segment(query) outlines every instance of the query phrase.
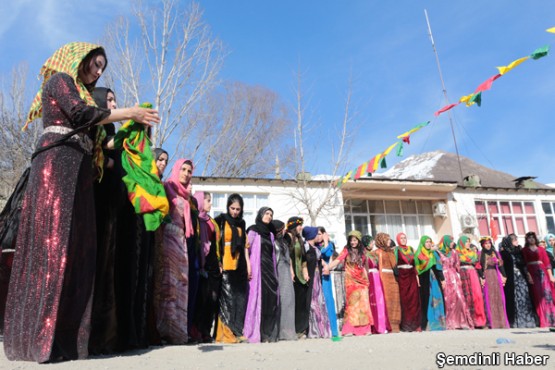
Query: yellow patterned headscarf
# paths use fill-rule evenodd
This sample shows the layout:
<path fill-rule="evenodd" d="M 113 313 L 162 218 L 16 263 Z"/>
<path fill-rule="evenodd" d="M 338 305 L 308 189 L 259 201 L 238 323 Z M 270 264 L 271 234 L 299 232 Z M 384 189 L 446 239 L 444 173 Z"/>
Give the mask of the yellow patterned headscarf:
<path fill-rule="evenodd" d="M 62 72 L 67 74 L 72 77 L 80 96 L 88 106 L 96 106 L 95 102 L 92 96 L 78 76 L 79 66 L 85 57 L 92 51 L 102 47 L 99 45 L 83 42 L 73 42 L 65 45 L 59 49 L 49 58 L 44 63 L 40 71 L 39 76 L 43 76 L 43 82 L 32 103 L 23 130 L 27 130 L 28 124 L 42 116 L 42 93 L 46 82 L 56 73 Z M 102 143 L 106 135 L 104 128 L 100 125 L 97 130 L 95 141 L 94 158 L 94 162 L 98 169 L 101 177 L 104 159 L 102 148 Z"/>

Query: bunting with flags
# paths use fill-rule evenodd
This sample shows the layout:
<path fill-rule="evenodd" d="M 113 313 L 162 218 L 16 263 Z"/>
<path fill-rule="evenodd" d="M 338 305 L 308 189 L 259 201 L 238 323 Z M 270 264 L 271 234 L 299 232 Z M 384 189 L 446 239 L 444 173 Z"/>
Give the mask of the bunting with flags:
<path fill-rule="evenodd" d="M 490 77 L 478 86 L 473 93 L 461 97 L 458 102 L 447 104 L 433 114 L 437 116 L 452 109 L 463 102 L 468 107 L 475 104 L 480 108 L 482 101 L 482 92 L 490 90 L 495 81 L 524 62 L 530 59 L 537 60 L 548 55 L 549 51 L 549 45 L 534 50 L 530 55 L 515 60 L 505 66 L 500 66 L 496 67 L 499 73 Z M 417 131 L 428 125 L 431 121 L 427 121 L 418 125 L 406 132 L 397 136 L 399 140 L 390 146 L 383 152 L 376 155 L 367 162 L 360 165 L 354 170 L 350 171 L 344 176 L 339 178 L 336 183 L 338 187 L 347 182 L 353 176 L 356 181 L 366 173 L 370 175 L 375 172 L 379 168 L 387 168 L 386 156 L 397 146 L 396 152 L 397 156 L 403 156 L 404 143 L 410 144 L 410 136 Z M 548 32 L 555 33 L 555 26 L 546 30 Z"/>

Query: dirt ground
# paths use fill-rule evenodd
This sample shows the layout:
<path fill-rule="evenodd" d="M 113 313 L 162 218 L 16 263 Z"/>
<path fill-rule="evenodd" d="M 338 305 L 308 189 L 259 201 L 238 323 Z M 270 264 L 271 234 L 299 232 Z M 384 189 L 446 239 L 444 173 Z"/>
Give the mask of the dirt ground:
<path fill-rule="evenodd" d="M 518 362 L 527 354 L 529 359 L 534 355 L 545 355 L 543 364 L 525 367 L 534 368 L 555 369 L 555 334 L 545 329 L 511 329 L 507 330 L 485 330 L 387 334 L 362 337 L 347 337 L 338 343 L 327 339 L 308 339 L 296 341 L 260 344 L 221 345 L 217 344 L 156 347 L 115 356 L 97 356 L 84 360 L 42 365 L 28 362 L 12 362 L 7 360 L 4 353 L 0 350 L 0 369 L 93 369 L 97 370 L 112 369 L 119 370 L 142 369 L 286 369 L 415 369 L 439 369 L 438 354 L 453 355 L 471 355 L 478 351 L 485 354 L 499 353 L 500 364 L 489 366 L 461 366 L 449 365 L 445 362 L 443 369 L 495 369 L 519 368 L 505 363 L 506 353 Z M 510 343 L 497 343 L 507 338 Z"/>

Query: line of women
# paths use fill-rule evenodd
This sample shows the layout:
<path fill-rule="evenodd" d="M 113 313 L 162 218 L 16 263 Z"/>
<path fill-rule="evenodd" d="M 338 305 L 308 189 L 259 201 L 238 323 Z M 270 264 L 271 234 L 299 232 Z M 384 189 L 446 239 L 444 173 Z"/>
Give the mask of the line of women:
<path fill-rule="evenodd" d="M 396 238 L 398 246 L 393 243 L 388 234 L 378 233 L 375 239 L 368 235 L 363 237 L 357 230 L 348 234 L 348 243 L 340 254 L 325 267 L 332 270 L 342 265 L 344 269 L 345 312 L 343 318 L 342 334 L 366 335 L 372 333 L 382 333 L 403 331 L 446 330 L 484 328 L 514 328 L 555 327 L 555 280 L 548 248 L 543 248 L 534 232 L 527 233 L 525 247 L 519 246 L 517 236 L 513 234 L 506 236 L 499 245 L 499 252 L 494 247 L 491 237 L 480 237 L 480 251 L 467 236 L 461 236 L 456 243 L 450 235 L 444 235 L 436 246 L 429 236 L 422 236 L 417 251 L 408 245 L 405 233 L 399 233 Z M 555 245 L 555 236 L 549 234 L 545 239 L 545 245 Z"/>
<path fill-rule="evenodd" d="M 426 330 L 555 326 L 553 259 L 554 235 L 547 235 L 543 247 L 533 231 L 527 234 L 525 247 L 521 249 L 514 234 L 503 239 L 498 253 L 489 237 L 482 238 L 480 253 L 464 235 L 455 244 L 451 236 L 444 236 L 437 247 L 427 235 L 422 237 L 416 252 L 407 244 L 406 234 L 397 235 L 397 246 L 386 233 L 378 233 L 374 239 L 354 230 L 348 234 L 348 242 L 339 255 L 323 227 L 304 226 L 301 217 L 291 217 L 285 222 L 275 220 L 272 208 L 262 206 L 253 225 L 247 228 L 243 219 L 244 201 L 239 193 L 228 196 L 226 212 L 211 219 L 211 194 L 192 191 L 193 160 L 177 159 L 167 180 L 161 183 L 169 153 L 147 146 L 149 125 L 159 122 L 157 111 L 145 107 L 117 108 L 114 91 L 94 86 L 109 62 L 103 48 L 90 43 L 70 43 L 57 50 L 40 69 L 44 80 L 30 110 L 27 123 L 41 117 L 45 128 L 32 161 L 27 187 L 24 194 L 4 318 L 4 350 L 9 360 L 27 360 L 41 363 L 84 358 L 91 354 L 105 354 L 164 344 L 268 342 L 306 338 L 330 338 L 340 341 L 341 335 L 363 335 Z M 126 120 L 137 122 L 116 131 L 112 123 Z"/>

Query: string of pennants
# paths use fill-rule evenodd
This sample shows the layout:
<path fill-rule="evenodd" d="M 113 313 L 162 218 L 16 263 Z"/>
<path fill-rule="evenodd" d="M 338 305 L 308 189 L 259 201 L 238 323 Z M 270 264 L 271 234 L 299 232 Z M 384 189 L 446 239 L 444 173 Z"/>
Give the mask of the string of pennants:
<path fill-rule="evenodd" d="M 367 174 L 371 175 L 380 168 L 387 168 L 386 156 L 397 147 L 396 154 L 399 157 L 403 156 L 404 144 L 410 144 L 410 136 L 428 125 L 431 121 L 427 121 L 417 125 L 408 131 L 397 136 L 398 140 L 382 152 L 376 155 L 368 161 L 363 163 L 340 178 L 336 182 L 336 186 L 340 187 L 345 183 L 352 178 L 357 180 Z M 497 67 L 498 73 L 490 77 L 478 86 L 473 93 L 463 96 L 455 103 L 448 104 L 434 113 L 436 118 L 443 113 L 448 111 L 460 104 L 465 104 L 467 108 L 473 105 L 481 106 L 483 92 L 491 89 L 493 82 L 529 59 L 537 60 L 548 55 L 549 50 L 549 46 L 544 46 L 535 50 L 529 55 L 515 60 L 505 66 Z M 555 27 L 545 30 L 555 34 Z"/>

